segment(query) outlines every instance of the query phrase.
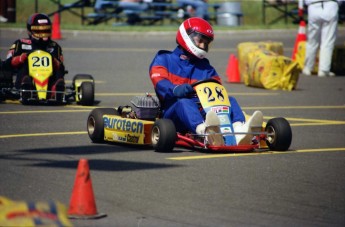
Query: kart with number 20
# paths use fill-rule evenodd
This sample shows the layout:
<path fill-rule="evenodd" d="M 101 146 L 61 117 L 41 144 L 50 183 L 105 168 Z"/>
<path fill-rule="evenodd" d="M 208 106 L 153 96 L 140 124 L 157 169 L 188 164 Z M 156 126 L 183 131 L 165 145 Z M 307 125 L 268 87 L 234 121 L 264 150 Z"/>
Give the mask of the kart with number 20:
<path fill-rule="evenodd" d="M 54 81 L 53 74 L 54 74 L 53 67 L 53 60 L 51 54 L 42 50 L 37 50 L 28 54 L 28 58 L 27 62 L 28 66 L 28 75 L 24 75 L 25 79 L 20 88 L 18 89 L 14 88 L 12 79 L 12 75 L 5 75 L 0 85 L 0 101 L 8 100 L 19 100 L 23 104 L 35 104 L 39 103 L 46 104 L 48 103 L 53 104 L 66 104 L 73 101 L 79 104 L 89 106 L 94 104 L 94 95 L 95 85 L 93 77 L 87 74 L 78 74 L 73 77 L 73 81 L 71 86 L 66 86 L 62 85 L 62 88 L 54 90 L 52 89 Z M 68 74 L 68 71 L 64 72 Z"/>

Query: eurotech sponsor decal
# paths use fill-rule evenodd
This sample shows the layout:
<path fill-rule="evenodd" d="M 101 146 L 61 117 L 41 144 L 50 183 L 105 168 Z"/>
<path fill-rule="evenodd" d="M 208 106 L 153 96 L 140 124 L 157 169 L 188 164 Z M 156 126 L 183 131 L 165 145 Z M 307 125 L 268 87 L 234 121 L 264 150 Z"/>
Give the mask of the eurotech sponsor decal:
<path fill-rule="evenodd" d="M 221 106 L 219 107 L 212 107 L 211 110 L 216 113 L 229 113 L 229 107 L 227 106 Z"/>
<path fill-rule="evenodd" d="M 125 119 L 121 118 L 107 117 L 103 117 L 104 125 L 105 128 L 118 130 L 135 133 L 139 133 L 142 134 L 144 129 L 144 125 L 142 122 L 134 120 Z"/>

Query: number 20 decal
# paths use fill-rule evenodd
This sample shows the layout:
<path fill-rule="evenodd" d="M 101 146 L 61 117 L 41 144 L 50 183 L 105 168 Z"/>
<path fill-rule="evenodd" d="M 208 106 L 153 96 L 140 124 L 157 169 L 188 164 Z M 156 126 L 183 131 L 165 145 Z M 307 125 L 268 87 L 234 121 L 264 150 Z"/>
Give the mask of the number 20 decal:
<path fill-rule="evenodd" d="M 40 57 L 35 56 L 33 57 L 32 58 L 33 62 L 32 67 L 49 67 L 51 63 L 50 64 L 50 59 L 48 57 L 44 56 L 40 58 Z"/>
<path fill-rule="evenodd" d="M 221 101 L 224 101 L 224 96 L 222 92 L 222 89 L 218 87 L 215 87 L 214 92 L 216 93 L 216 97 L 215 97 L 212 89 L 208 87 L 205 87 L 204 89 L 204 93 L 206 94 L 208 98 L 208 102 L 213 102 L 217 99 L 216 98 Z"/>

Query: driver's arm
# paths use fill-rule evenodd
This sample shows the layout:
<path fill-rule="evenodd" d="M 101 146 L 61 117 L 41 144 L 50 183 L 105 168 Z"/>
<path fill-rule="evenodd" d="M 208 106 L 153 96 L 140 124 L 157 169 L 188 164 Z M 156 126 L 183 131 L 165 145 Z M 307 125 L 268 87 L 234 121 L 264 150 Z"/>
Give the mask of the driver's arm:
<path fill-rule="evenodd" d="M 154 88 L 156 92 L 160 99 L 164 100 L 164 101 L 175 98 L 173 91 L 175 86 L 169 79 L 169 75 L 168 71 L 165 67 L 161 66 L 152 66 L 150 72 L 150 78 L 154 86 Z"/>
<path fill-rule="evenodd" d="M 63 69 L 64 71 L 64 59 L 62 49 L 57 43 L 53 43 L 55 46 L 53 56 L 53 61 L 54 69 L 56 70 Z"/>
<path fill-rule="evenodd" d="M 26 62 L 27 58 L 27 53 L 23 52 L 23 50 L 19 47 L 21 46 L 21 42 L 18 40 L 16 40 L 12 45 L 9 50 L 7 54 L 6 65 L 8 65 L 10 67 L 17 68 L 19 67 Z"/>

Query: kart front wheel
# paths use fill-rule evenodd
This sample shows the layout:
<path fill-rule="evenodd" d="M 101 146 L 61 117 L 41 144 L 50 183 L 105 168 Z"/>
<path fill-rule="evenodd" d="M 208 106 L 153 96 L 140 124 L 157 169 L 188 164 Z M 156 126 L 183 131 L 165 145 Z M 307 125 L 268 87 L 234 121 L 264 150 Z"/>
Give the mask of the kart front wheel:
<path fill-rule="evenodd" d="M 116 115 L 118 114 L 116 110 L 112 108 L 97 108 L 93 110 L 92 110 L 88 117 L 87 122 L 87 131 L 90 138 L 94 143 L 102 143 L 104 140 L 104 128 L 103 115 Z"/>
<path fill-rule="evenodd" d="M 92 76 L 88 74 L 76 74 L 73 78 L 72 84 L 76 87 L 76 81 L 80 80 L 83 81 L 89 81 L 94 83 L 94 79 L 93 76 Z"/>
<path fill-rule="evenodd" d="M 176 131 L 175 126 L 171 120 L 167 119 L 158 119 L 154 124 L 151 131 L 151 140 L 153 147 L 156 152 L 170 152 L 173 150 L 176 140 Z"/>
<path fill-rule="evenodd" d="M 81 85 L 79 95 L 79 102 L 81 105 L 88 106 L 92 106 L 94 103 L 94 84 L 91 82 L 83 82 Z"/>
<path fill-rule="evenodd" d="M 289 148 L 291 144 L 292 138 L 292 131 L 289 122 L 284 118 L 273 118 L 268 121 L 265 130 L 268 134 L 266 140 L 266 142 L 270 150 L 281 151 L 287 151 Z"/>

